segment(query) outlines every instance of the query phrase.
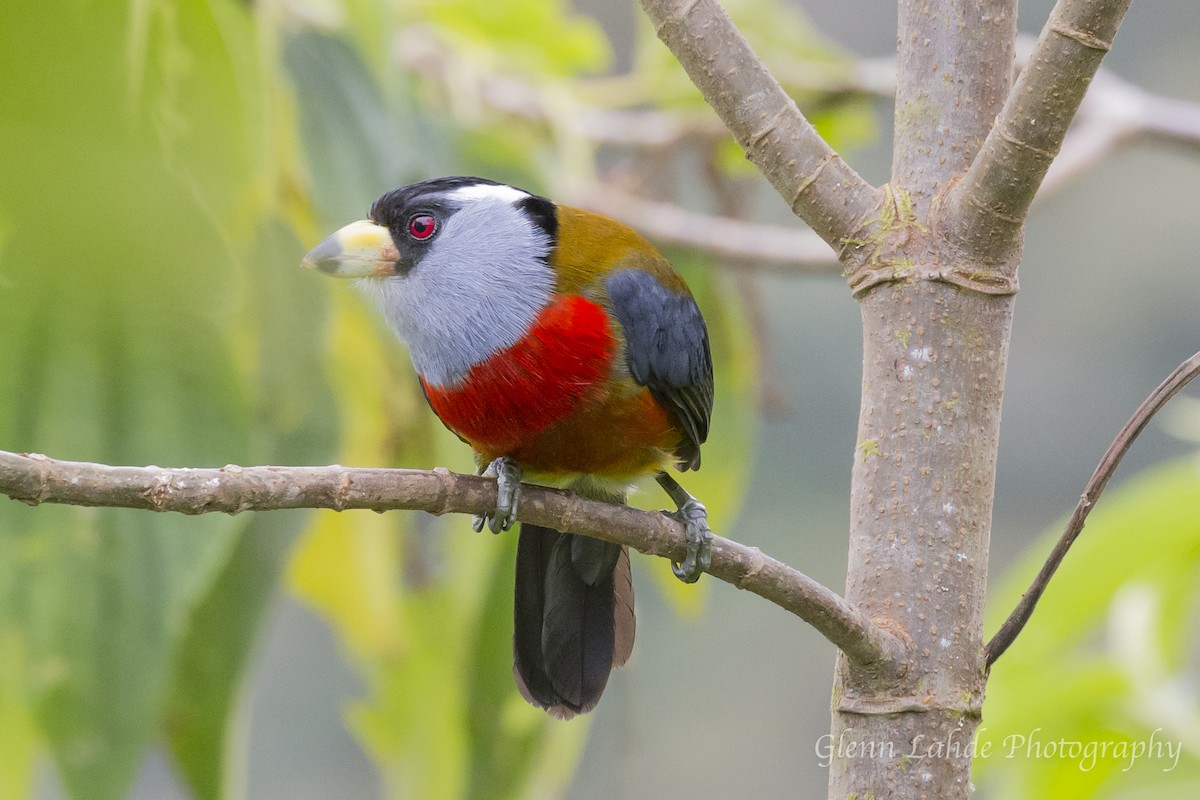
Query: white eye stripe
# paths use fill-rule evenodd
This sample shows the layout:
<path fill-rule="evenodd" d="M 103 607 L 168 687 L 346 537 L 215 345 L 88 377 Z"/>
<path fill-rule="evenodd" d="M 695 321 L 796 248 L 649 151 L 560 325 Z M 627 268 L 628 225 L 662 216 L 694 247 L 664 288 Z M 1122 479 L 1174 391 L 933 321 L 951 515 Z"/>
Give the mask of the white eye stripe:
<path fill-rule="evenodd" d="M 467 201 L 473 200 L 494 199 L 509 203 L 513 203 L 530 196 L 528 193 L 507 185 L 480 184 L 474 184 L 453 190 L 449 196 L 455 199 Z"/>

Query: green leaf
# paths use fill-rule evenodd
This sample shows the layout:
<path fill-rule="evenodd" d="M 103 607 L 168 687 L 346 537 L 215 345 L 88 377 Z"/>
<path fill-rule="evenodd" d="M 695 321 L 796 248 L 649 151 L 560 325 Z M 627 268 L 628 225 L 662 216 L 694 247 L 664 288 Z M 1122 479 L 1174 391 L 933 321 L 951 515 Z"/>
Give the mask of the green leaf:
<path fill-rule="evenodd" d="M 3 637 L 29 652 L 23 683 L 29 686 L 35 716 L 73 797 L 119 798 L 156 726 L 166 692 L 173 651 L 181 636 L 188 605 L 197 594 L 202 577 L 220 560 L 229 541 L 227 526 L 192 525 L 190 529 L 166 524 L 149 514 L 73 513 L 42 509 L 36 516 L 5 514 L 5 539 L 0 545 L 0 574 L 5 584 L 6 611 L 0 622 Z"/>

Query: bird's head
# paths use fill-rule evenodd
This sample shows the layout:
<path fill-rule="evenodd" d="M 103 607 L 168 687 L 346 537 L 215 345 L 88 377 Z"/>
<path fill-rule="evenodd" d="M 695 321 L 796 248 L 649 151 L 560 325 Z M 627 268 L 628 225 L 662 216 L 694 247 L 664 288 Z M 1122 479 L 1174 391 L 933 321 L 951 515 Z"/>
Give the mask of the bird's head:
<path fill-rule="evenodd" d="M 556 283 L 549 259 L 557 238 L 556 204 L 521 189 L 477 178 L 453 177 L 423 181 L 388 192 L 373 204 L 368 219 L 350 223 L 325 239 L 304 257 L 304 265 L 334 277 L 360 279 L 365 289 L 375 296 L 392 329 L 408 344 L 418 370 L 432 383 L 440 385 L 460 381 L 473 364 L 520 339 L 550 297 Z"/>
<path fill-rule="evenodd" d="M 485 266 L 497 260 L 496 256 L 544 262 L 555 237 L 555 210 L 553 202 L 514 187 L 479 178 L 451 177 L 422 181 L 386 193 L 373 204 L 367 219 L 350 223 L 326 238 L 304 257 L 304 265 L 331 276 L 346 278 L 381 278 L 404 277 L 420 268 L 431 270 L 455 262 L 469 262 Z"/>

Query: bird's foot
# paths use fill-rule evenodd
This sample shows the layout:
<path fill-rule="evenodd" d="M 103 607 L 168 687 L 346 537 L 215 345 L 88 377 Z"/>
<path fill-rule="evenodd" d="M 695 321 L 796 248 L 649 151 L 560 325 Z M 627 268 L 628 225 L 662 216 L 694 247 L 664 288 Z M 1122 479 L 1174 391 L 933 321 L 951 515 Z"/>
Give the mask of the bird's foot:
<path fill-rule="evenodd" d="M 485 477 L 495 477 L 497 482 L 497 502 L 495 512 L 483 515 L 473 515 L 472 526 L 476 532 L 482 531 L 485 523 L 492 533 L 496 534 L 510 529 L 515 522 L 518 509 L 522 472 L 519 466 L 509 457 L 500 457 L 490 462 L 481 474 Z"/>
<path fill-rule="evenodd" d="M 655 478 L 677 505 L 677 512 L 662 512 L 667 516 L 685 525 L 687 544 L 685 557 L 682 563 L 672 562 L 672 569 L 676 577 L 686 583 L 695 583 L 703 572 L 710 568 L 711 560 L 712 532 L 708 523 L 706 507 L 686 491 L 672 478 L 664 472 L 660 472 Z"/>
<path fill-rule="evenodd" d="M 680 563 L 672 562 L 672 569 L 676 577 L 686 583 L 694 583 L 711 566 L 711 544 L 713 535 L 708 523 L 706 507 L 694 498 L 690 498 L 675 512 L 664 512 L 668 516 L 684 524 L 688 541 L 685 559 Z"/>

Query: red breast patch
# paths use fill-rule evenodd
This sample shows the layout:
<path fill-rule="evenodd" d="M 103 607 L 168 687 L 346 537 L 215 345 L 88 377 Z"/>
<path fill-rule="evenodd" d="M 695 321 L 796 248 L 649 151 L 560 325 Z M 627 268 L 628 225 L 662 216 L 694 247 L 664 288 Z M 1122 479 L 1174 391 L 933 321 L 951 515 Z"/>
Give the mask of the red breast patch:
<path fill-rule="evenodd" d="M 592 389 L 607 379 L 616 344 L 606 313 L 599 305 L 579 295 L 557 296 L 539 315 L 522 339 L 471 368 L 461 386 L 446 388 L 422 383 L 431 406 L 444 423 L 479 450 L 500 453 L 509 452 L 533 436 L 566 417 Z"/>

